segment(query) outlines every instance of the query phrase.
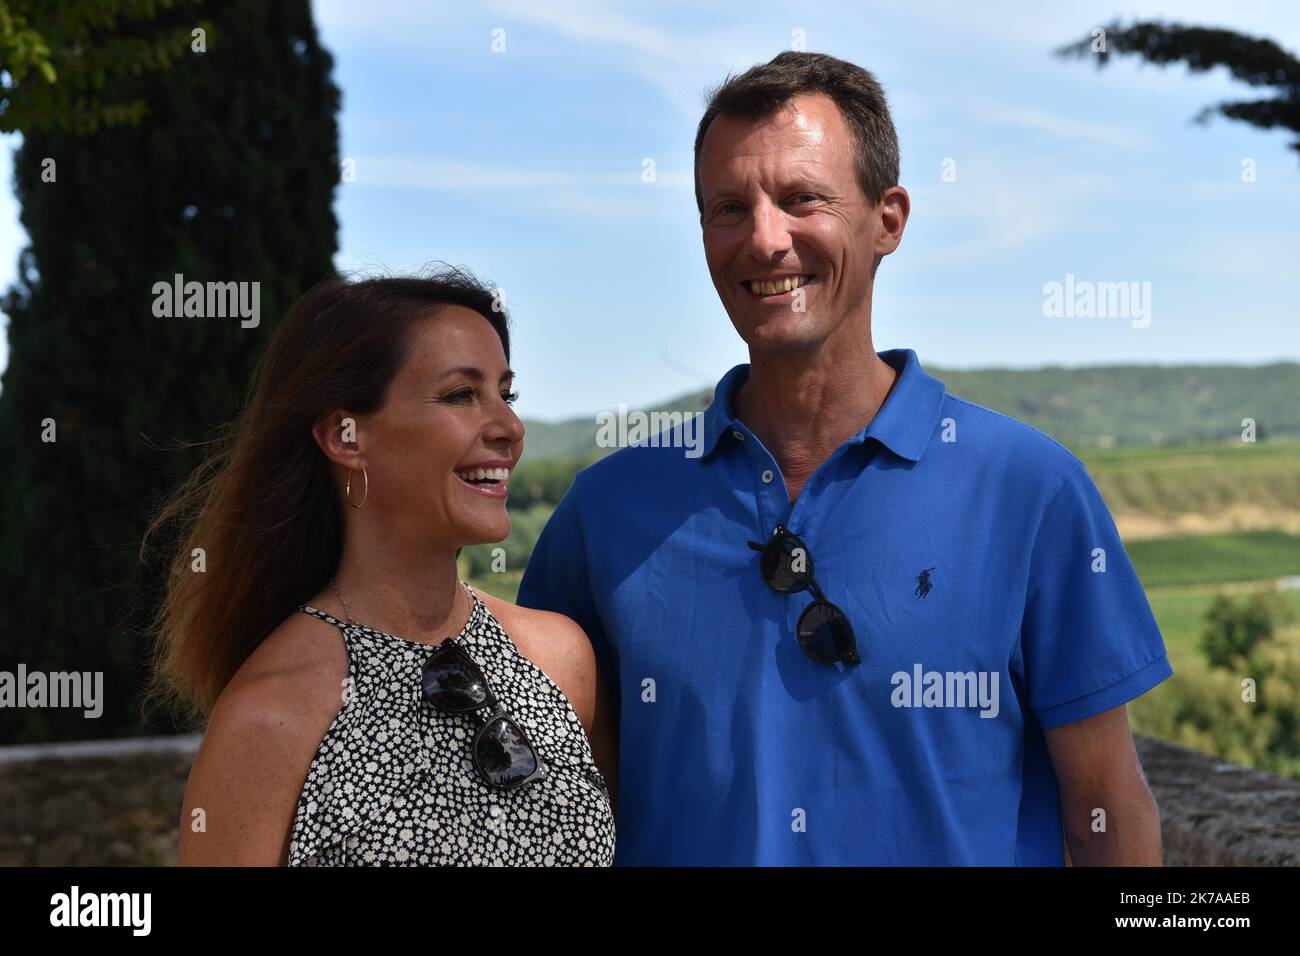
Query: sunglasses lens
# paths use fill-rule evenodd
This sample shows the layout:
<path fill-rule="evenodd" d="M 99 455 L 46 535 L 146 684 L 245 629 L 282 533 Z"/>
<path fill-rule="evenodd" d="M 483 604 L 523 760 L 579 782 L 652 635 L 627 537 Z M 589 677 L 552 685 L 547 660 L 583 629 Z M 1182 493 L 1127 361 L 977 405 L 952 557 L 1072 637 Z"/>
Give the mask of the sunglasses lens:
<path fill-rule="evenodd" d="M 859 662 L 854 633 L 846 615 L 836 606 L 828 602 L 818 601 L 810 605 L 800 617 L 797 628 L 799 642 L 805 653 L 812 659 L 820 663 L 831 663 L 842 660 L 851 663 Z"/>
<path fill-rule="evenodd" d="M 491 785 L 504 788 L 516 786 L 526 781 L 536 773 L 539 767 L 538 758 L 522 732 L 514 722 L 505 716 L 498 716 L 489 721 L 478 734 L 474 744 L 474 759 L 476 767 Z"/>
<path fill-rule="evenodd" d="M 774 589 L 783 593 L 794 593 L 804 590 L 812 576 L 812 558 L 803 542 L 792 535 L 785 535 L 770 543 L 761 558 L 761 571 L 765 581 Z"/>
<path fill-rule="evenodd" d="M 464 653 L 436 653 L 426 665 L 423 674 L 423 693 L 426 700 L 443 710 L 456 713 L 474 710 L 482 707 L 489 702 L 490 695 L 481 670 Z"/>

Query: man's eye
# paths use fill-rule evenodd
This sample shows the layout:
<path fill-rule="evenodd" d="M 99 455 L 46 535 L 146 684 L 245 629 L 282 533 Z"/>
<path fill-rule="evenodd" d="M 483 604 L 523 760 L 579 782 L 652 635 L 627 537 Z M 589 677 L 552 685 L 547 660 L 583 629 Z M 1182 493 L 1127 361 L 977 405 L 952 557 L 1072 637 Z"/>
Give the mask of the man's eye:
<path fill-rule="evenodd" d="M 804 200 L 811 201 L 816 201 L 818 197 L 815 194 L 806 193 L 802 194 L 799 194 L 795 197 L 797 202 L 803 202 Z"/>
<path fill-rule="evenodd" d="M 728 202 L 721 205 L 718 209 L 718 214 L 728 215 L 739 211 L 740 205 L 734 202 Z"/>

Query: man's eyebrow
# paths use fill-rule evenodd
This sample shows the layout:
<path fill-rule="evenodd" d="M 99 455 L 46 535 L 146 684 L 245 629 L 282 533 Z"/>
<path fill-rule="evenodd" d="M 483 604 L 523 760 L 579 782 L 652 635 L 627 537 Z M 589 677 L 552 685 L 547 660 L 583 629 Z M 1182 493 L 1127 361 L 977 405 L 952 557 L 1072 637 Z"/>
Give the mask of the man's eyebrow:
<path fill-rule="evenodd" d="M 813 191 L 824 191 L 831 187 L 832 180 L 827 178 L 824 170 L 810 169 L 804 164 L 792 164 L 786 175 L 782 176 L 776 183 L 777 191 L 786 192 L 802 189 L 807 189 Z"/>
<path fill-rule="evenodd" d="M 729 186 L 724 188 L 717 188 L 706 191 L 702 191 L 702 199 L 706 205 L 717 201 L 722 198 L 733 199 L 740 197 L 742 190 L 733 186 Z"/>
<path fill-rule="evenodd" d="M 776 188 L 779 193 L 788 193 L 798 191 L 807 191 L 825 193 L 831 189 L 828 181 L 813 173 L 799 171 L 787 179 L 778 183 Z M 706 191 L 702 190 L 701 196 L 702 206 L 709 207 L 721 201 L 745 201 L 744 188 L 734 186 Z"/>

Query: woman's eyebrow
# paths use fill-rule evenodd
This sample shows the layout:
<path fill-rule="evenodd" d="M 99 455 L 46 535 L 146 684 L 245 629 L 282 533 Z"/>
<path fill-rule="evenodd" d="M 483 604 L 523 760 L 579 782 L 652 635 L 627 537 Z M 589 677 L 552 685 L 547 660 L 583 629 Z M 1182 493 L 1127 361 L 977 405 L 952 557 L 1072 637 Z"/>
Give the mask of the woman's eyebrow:
<path fill-rule="evenodd" d="M 481 381 L 484 377 L 483 371 L 475 367 L 457 367 L 444 371 L 438 378 L 439 380 L 451 377 L 457 375 L 462 375 L 477 381 Z"/>
<path fill-rule="evenodd" d="M 485 376 L 484 372 L 480 369 L 476 367 L 457 367 L 446 371 L 438 377 L 441 380 L 456 375 L 462 375 L 471 379 L 476 382 L 480 382 L 484 380 Z M 513 380 L 516 374 L 513 369 L 507 369 L 500 377 L 501 382 Z"/>

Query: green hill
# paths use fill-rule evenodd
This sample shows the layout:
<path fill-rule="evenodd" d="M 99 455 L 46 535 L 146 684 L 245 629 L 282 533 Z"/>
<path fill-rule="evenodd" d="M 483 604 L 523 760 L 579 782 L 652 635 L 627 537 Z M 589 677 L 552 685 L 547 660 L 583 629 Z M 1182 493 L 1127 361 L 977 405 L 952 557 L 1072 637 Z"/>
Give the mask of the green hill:
<path fill-rule="evenodd" d="M 1187 444 L 1240 438 L 1243 418 L 1255 419 L 1258 437 L 1300 437 L 1300 364 L 1288 362 L 1265 365 L 1109 366 L 1069 368 L 949 370 L 929 367 L 926 371 L 944 381 L 951 393 L 1029 423 L 1074 449 Z M 529 458 L 584 457 L 597 451 L 595 415 L 556 423 L 526 421 Z M 709 388 L 679 396 L 645 411 L 698 411 L 707 405 L 713 390 Z"/>

